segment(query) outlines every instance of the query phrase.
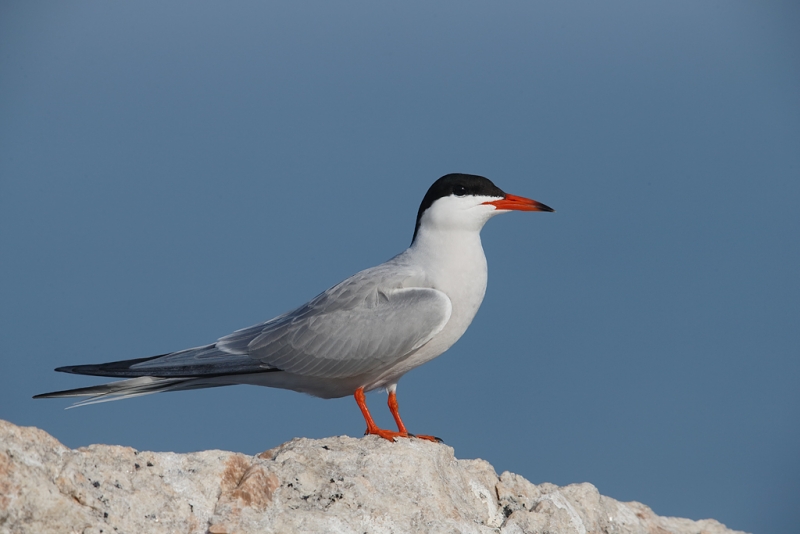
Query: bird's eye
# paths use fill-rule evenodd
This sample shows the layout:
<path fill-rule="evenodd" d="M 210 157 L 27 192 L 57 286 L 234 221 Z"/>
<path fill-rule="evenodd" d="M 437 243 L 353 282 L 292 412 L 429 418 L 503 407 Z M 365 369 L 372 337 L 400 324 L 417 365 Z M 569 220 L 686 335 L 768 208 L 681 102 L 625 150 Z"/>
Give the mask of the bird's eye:
<path fill-rule="evenodd" d="M 457 196 L 461 197 L 466 195 L 466 187 L 462 185 L 455 185 L 453 188 L 453 193 Z"/>

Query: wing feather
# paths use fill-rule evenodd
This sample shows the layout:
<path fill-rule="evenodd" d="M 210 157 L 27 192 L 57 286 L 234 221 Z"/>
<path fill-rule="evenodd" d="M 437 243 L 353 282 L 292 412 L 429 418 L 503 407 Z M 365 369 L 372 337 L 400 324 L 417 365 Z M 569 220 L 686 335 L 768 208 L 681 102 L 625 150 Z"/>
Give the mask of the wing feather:
<path fill-rule="evenodd" d="M 391 366 L 407 357 L 442 330 L 450 317 L 453 308 L 449 299 L 443 292 L 430 288 L 401 286 L 410 276 L 388 276 L 384 270 L 372 269 L 361 273 L 328 290 L 298 309 L 261 324 L 238 331 L 217 341 L 216 348 L 233 354 L 247 355 L 260 361 L 263 365 L 299 375 L 327 378 L 344 378 L 380 370 Z"/>

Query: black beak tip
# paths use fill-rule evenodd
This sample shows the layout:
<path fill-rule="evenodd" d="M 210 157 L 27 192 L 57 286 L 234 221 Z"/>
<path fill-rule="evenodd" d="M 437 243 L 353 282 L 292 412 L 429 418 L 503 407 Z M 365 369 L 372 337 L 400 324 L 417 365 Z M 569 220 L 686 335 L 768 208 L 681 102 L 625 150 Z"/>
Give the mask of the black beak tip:
<path fill-rule="evenodd" d="M 556 211 L 552 208 L 544 204 L 540 203 L 539 203 L 538 207 L 540 211 L 549 212 L 554 212 Z"/>

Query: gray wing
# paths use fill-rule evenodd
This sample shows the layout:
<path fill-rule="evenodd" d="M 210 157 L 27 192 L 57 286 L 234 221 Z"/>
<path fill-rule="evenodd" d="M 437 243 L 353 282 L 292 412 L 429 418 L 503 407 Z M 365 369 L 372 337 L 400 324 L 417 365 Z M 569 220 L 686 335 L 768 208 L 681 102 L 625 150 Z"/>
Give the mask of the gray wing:
<path fill-rule="evenodd" d="M 441 331 L 449 319 L 452 311 L 450 299 L 442 292 L 431 288 L 401 287 L 412 275 L 396 273 L 382 265 L 360 273 L 326 291 L 302 307 L 264 323 L 240 330 L 217 341 L 216 348 L 232 355 L 247 355 L 258 360 L 266 367 L 306 376 L 329 378 L 351 377 L 387 368 L 407 357 Z"/>

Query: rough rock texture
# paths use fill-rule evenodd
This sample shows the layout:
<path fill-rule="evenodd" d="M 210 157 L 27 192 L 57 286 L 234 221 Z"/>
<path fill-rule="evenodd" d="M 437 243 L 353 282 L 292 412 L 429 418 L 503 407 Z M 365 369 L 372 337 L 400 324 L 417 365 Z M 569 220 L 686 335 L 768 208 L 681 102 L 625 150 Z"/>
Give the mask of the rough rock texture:
<path fill-rule="evenodd" d="M 297 439 L 253 457 L 225 451 L 207 451 L 189 454 L 141 452 L 127 447 L 96 445 L 71 451 L 40 429 L 19 427 L 0 420 L 0 533 L 212 533 L 298 532 L 363 533 L 585 533 L 712 534 L 733 533 L 716 521 L 658 517 L 647 507 L 636 502 L 622 503 L 600 495 L 594 485 L 582 484 L 559 487 L 549 484 L 534 485 L 518 475 L 507 472 L 498 477 L 491 465 L 481 460 L 456 460 L 451 447 L 414 439 L 391 443 L 376 437 L 336 437 L 319 440 Z"/>

